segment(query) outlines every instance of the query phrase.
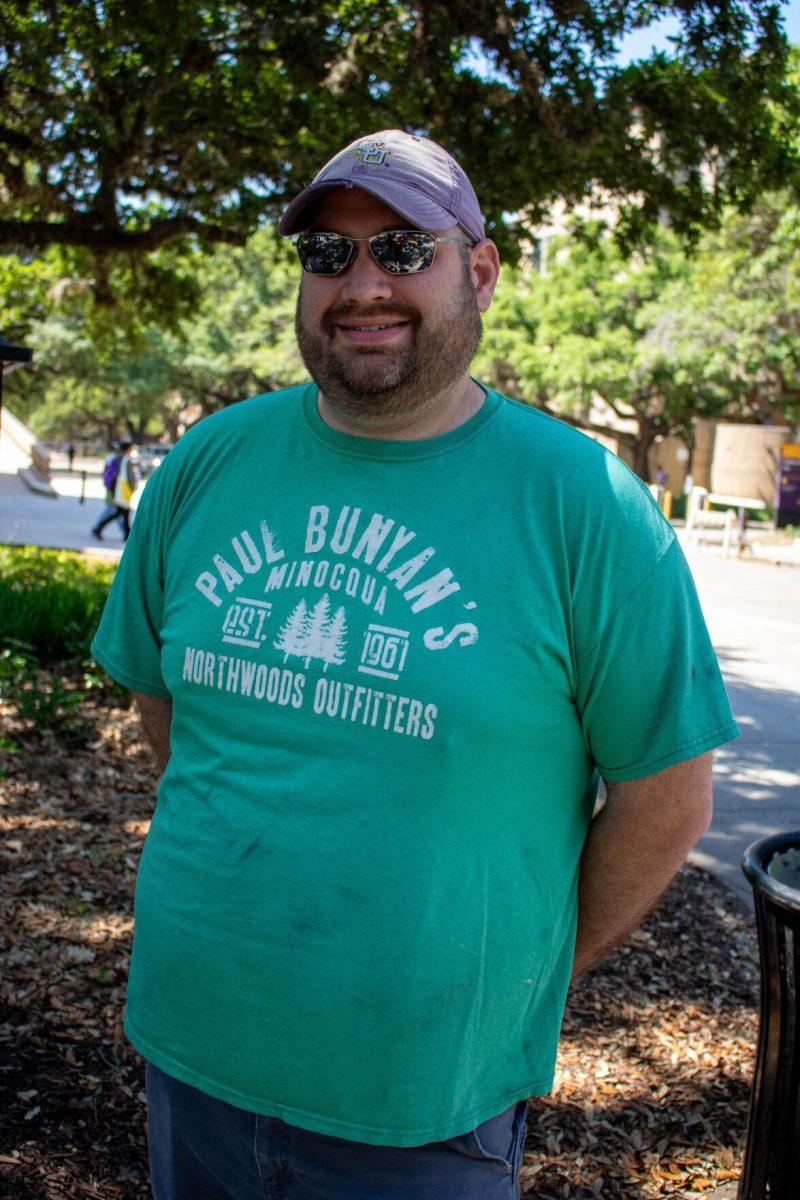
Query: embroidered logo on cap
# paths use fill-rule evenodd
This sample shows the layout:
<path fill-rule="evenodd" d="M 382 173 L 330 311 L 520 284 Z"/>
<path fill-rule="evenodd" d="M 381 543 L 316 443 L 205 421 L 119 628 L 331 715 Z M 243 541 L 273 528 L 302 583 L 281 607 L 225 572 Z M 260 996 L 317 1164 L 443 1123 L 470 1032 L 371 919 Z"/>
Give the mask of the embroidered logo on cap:
<path fill-rule="evenodd" d="M 363 166 L 380 166 L 385 165 L 393 151 L 387 148 L 383 142 L 374 141 L 362 143 L 351 149 L 350 153 L 357 157 Z"/>

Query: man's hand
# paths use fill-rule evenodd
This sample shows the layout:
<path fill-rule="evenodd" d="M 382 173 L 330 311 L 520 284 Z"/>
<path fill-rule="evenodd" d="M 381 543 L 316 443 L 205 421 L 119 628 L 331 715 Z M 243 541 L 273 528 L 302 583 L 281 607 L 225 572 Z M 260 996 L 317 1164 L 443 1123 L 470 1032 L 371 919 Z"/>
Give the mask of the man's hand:
<path fill-rule="evenodd" d="M 713 752 L 708 752 L 641 779 L 619 782 L 607 781 L 607 801 L 591 822 L 581 858 L 579 915 L 572 980 L 592 966 L 637 925 L 660 897 L 689 852 L 710 825 L 712 813 L 712 776 Z"/>
<path fill-rule="evenodd" d="M 136 703 L 147 738 L 163 771 L 166 767 L 171 754 L 169 738 L 172 714 L 172 700 L 144 693 L 133 691 L 132 694 Z"/>

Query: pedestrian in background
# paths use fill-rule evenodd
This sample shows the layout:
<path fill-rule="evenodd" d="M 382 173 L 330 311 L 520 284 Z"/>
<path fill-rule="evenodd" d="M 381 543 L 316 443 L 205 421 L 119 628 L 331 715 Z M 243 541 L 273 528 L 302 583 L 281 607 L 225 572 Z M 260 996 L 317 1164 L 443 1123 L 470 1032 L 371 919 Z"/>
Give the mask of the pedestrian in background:
<path fill-rule="evenodd" d="M 104 464 L 103 479 L 106 490 L 106 504 L 98 520 L 92 528 L 90 533 L 98 540 L 102 540 L 102 531 L 111 521 L 118 520 L 124 540 L 127 541 L 130 531 L 130 520 L 132 501 L 138 481 L 137 455 L 132 441 L 120 441 L 118 451 L 110 455 Z"/>

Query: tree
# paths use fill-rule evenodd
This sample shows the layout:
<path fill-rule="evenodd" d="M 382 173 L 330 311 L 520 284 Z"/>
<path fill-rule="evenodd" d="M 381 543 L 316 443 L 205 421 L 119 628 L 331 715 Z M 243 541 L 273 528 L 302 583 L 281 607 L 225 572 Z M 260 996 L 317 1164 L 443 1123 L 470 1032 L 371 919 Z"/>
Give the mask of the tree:
<path fill-rule="evenodd" d="M 669 353 L 678 364 L 694 359 L 693 373 L 715 391 L 726 420 L 796 424 L 800 419 L 800 207 L 786 191 L 763 195 L 750 215 L 728 212 L 719 231 L 704 236 L 685 282 L 668 288 L 661 300 L 661 333 Z"/>
<path fill-rule="evenodd" d="M 566 236 L 555 245 L 547 275 L 527 268 L 505 274 L 489 317 L 475 370 L 502 389 L 579 427 L 617 438 L 630 452 L 636 472 L 648 479 L 648 452 L 656 437 L 677 434 L 691 447 L 695 416 L 744 421 L 796 421 L 800 416 L 800 208 L 785 191 L 763 197 L 750 217 L 728 210 L 718 232 L 704 234 L 695 254 L 688 257 L 672 231 L 661 230 L 646 254 L 625 255 L 601 229 L 585 227 L 580 238 Z M 604 412 L 635 425 L 632 433 L 607 422 Z"/>
<path fill-rule="evenodd" d="M 710 6 L 699 0 L 645 7 L 631 0 L 609 5 L 598 0 L 483 0 L 433 0 L 411 5 L 395 0 L 302 0 L 291 4 L 260 0 L 90 0 L 58 6 L 46 0 L 5 0 L 0 18 L 0 246 L 19 251 L 59 244 L 91 252 L 93 287 L 108 300 L 116 294 L 113 279 L 168 243 L 195 238 L 204 244 L 243 243 L 262 220 L 272 218 L 329 156 L 359 132 L 395 126 L 426 132 L 457 153 L 477 186 L 492 235 L 509 254 L 527 223 L 538 221 L 555 195 L 572 205 L 596 183 L 624 204 L 618 235 L 636 242 L 666 212 L 677 232 L 690 238 L 715 221 L 727 202 L 746 208 L 766 187 L 798 180 L 798 154 L 792 138 L 800 101 L 784 78 L 787 48 L 777 5 L 770 0 L 743 0 Z M 620 67 L 611 58 L 621 36 L 668 12 L 682 23 L 674 53 Z M 711 165 L 712 179 L 704 180 L 701 165 Z M 475 69 L 476 54 L 489 68 Z"/>
<path fill-rule="evenodd" d="M 181 320 L 173 331 L 163 335 L 164 352 L 172 362 L 174 382 L 184 405 L 198 404 L 202 415 L 251 395 L 298 383 L 308 376 L 299 354 L 294 333 L 294 314 L 300 266 L 293 248 L 271 228 L 256 231 L 243 248 L 219 246 L 210 254 L 196 256 L 195 287 L 199 298 L 191 315 Z"/>
<path fill-rule="evenodd" d="M 9 255 L 7 262 L 8 295 L 19 297 L 17 327 L 36 352 L 32 370 L 11 376 L 12 407 L 43 437 L 101 437 L 106 441 L 124 430 L 137 442 L 166 433 L 177 439 L 182 413 L 196 405 L 196 419 L 237 400 L 297 382 L 307 376 L 294 339 L 294 311 L 299 267 L 294 250 L 269 227 L 254 234 L 243 248 L 222 245 L 209 251 L 177 252 L 166 248 L 158 252 L 157 271 L 180 282 L 171 320 L 160 318 L 151 305 L 139 303 L 136 293 L 121 287 L 115 308 L 107 309 L 84 282 L 62 277 L 64 251 L 53 247 L 40 259 L 24 265 Z M 38 296 L 26 311 L 37 319 L 23 320 L 24 297 Z M 38 293 L 25 288 L 39 279 Z"/>

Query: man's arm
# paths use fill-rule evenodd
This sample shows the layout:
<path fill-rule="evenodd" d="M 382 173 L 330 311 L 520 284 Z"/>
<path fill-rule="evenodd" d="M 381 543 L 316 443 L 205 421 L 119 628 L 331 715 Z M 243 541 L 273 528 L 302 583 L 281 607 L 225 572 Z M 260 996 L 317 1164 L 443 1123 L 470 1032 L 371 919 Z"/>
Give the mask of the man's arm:
<path fill-rule="evenodd" d="M 132 694 L 136 703 L 147 738 L 163 771 L 166 767 L 171 754 L 169 737 L 172 714 L 172 700 L 144 693 L 133 691 Z"/>
<path fill-rule="evenodd" d="M 669 884 L 688 853 L 710 825 L 712 813 L 712 774 L 713 752 L 708 752 L 641 779 L 607 783 L 607 801 L 591 822 L 580 862 L 579 914 L 572 981 L 593 965 L 643 919 Z"/>

